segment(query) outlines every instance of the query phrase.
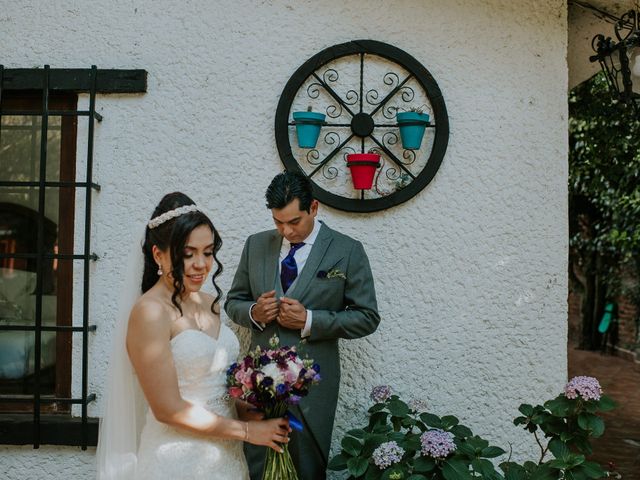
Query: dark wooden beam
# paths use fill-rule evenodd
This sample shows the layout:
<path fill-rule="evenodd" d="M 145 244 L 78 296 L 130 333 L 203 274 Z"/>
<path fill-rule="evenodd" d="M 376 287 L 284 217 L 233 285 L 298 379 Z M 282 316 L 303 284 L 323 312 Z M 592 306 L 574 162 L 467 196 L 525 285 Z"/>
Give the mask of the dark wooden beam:
<path fill-rule="evenodd" d="M 100 94 L 121 93 L 145 93 L 147 89 L 147 71 L 139 69 L 131 70 L 109 69 L 98 69 L 96 78 L 97 86 L 96 92 Z M 90 91 L 91 69 L 60 69 L 50 68 L 49 89 L 55 91 L 69 91 L 79 93 L 85 93 Z M 42 90 L 44 69 L 40 68 L 27 69 L 23 68 L 4 68 L 0 67 L 3 82 L 0 86 L 1 90 Z"/>
<path fill-rule="evenodd" d="M 41 424 L 40 445 L 59 445 L 82 446 L 82 426 L 80 417 L 71 417 L 67 415 L 40 415 Z M 0 419 L 0 445 L 34 445 L 33 430 L 33 415 L 17 414 L 1 414 Z M 98 430 L 98 418 L 88 418 L 88 446 L 97 446 Z"/>

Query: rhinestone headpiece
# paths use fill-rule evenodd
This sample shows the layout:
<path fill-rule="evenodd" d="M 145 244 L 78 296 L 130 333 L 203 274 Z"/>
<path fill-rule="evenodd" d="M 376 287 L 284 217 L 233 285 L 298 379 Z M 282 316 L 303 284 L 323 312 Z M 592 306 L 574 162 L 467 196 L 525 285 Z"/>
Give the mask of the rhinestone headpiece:
<path fill-rule="evenodd" d="M 166 212 L 150 220 L 148 224 L 149 229 L 153 229 L 170 220 L 184 214 L 191 212 L 197 211 L 201 211 L 199 207 L 194 204 L 192 205 L 186 205 Z"/>

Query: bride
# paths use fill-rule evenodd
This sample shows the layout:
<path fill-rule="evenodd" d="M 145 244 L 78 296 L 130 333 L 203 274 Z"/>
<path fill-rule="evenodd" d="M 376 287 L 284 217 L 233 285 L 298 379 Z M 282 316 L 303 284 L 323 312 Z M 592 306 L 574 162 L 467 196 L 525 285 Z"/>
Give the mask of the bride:
<path fill-rule="evenodd" d="M 222 242 L 210 219 L 184 194 L 177 192 L 166 195 L 156 208 L 146 228 L 143 249 L 144 267 L 130 266 L 129 284 L 143 269 L 141 295 L 139 286 L 128 285 L 126 294 L 130 297 L 118 319 L 111 362 L 105 414 L 101 422 L 97 456 L 97 478 L 101 480 L 156 479 L 249 479 L 241 441 L 282 451 L 278 444 L 287 442 L 290 430 L 287 419 L 262 420 L 261 415 L 251 411 L 248 404 L 230 399 L 226 392 L 226 369 L 239 355 L 239 343 L 234 333 L 220 320 L 219 303 L 221 292 L 214 279 L 223 269 L 216 256 Z M 200 291 L 215 262 L 213 284 L 217 293 L 215 298 Z"/>

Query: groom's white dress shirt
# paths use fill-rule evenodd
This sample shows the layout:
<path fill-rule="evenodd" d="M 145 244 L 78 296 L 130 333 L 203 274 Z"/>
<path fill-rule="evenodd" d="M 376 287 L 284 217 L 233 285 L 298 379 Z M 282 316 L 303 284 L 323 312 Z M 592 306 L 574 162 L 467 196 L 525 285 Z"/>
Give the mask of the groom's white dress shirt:
<path fill-rule="evenodd" d="M 296 264 L 299 277 L 305 265 L 321 227 L 321 223 L 314 217 L 314 226 L 310 234 L 303 241 L 304 245 L 294 252 L 294 257 Z M 278 274 L 280 275 L 282 262 L 288 255 L 291 247 L 291 243 L 287 239 L 283 237 L 279 258 L 278 267 Z M 305 326 L 301 331 L 301 337 L 304 338 L 310 335 L 312 322 L 312 311 L 307 309 Z M 266 326 L 261 322 L 254 320 L 251 313 L 254 304 L 250 307 L 249 316 L 251 320 L 261 331 Z"/>

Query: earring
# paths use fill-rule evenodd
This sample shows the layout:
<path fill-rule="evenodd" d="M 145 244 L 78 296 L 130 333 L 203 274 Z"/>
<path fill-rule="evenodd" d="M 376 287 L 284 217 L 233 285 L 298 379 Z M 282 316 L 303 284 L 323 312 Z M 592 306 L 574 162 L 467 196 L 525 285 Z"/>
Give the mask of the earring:
<path fill-rule="evenodd" d="M 161 265 L 158 265 L 158 269 L 157 274 L 158 276 L 162 276 L 163 275 L 163 271 Z"/>

